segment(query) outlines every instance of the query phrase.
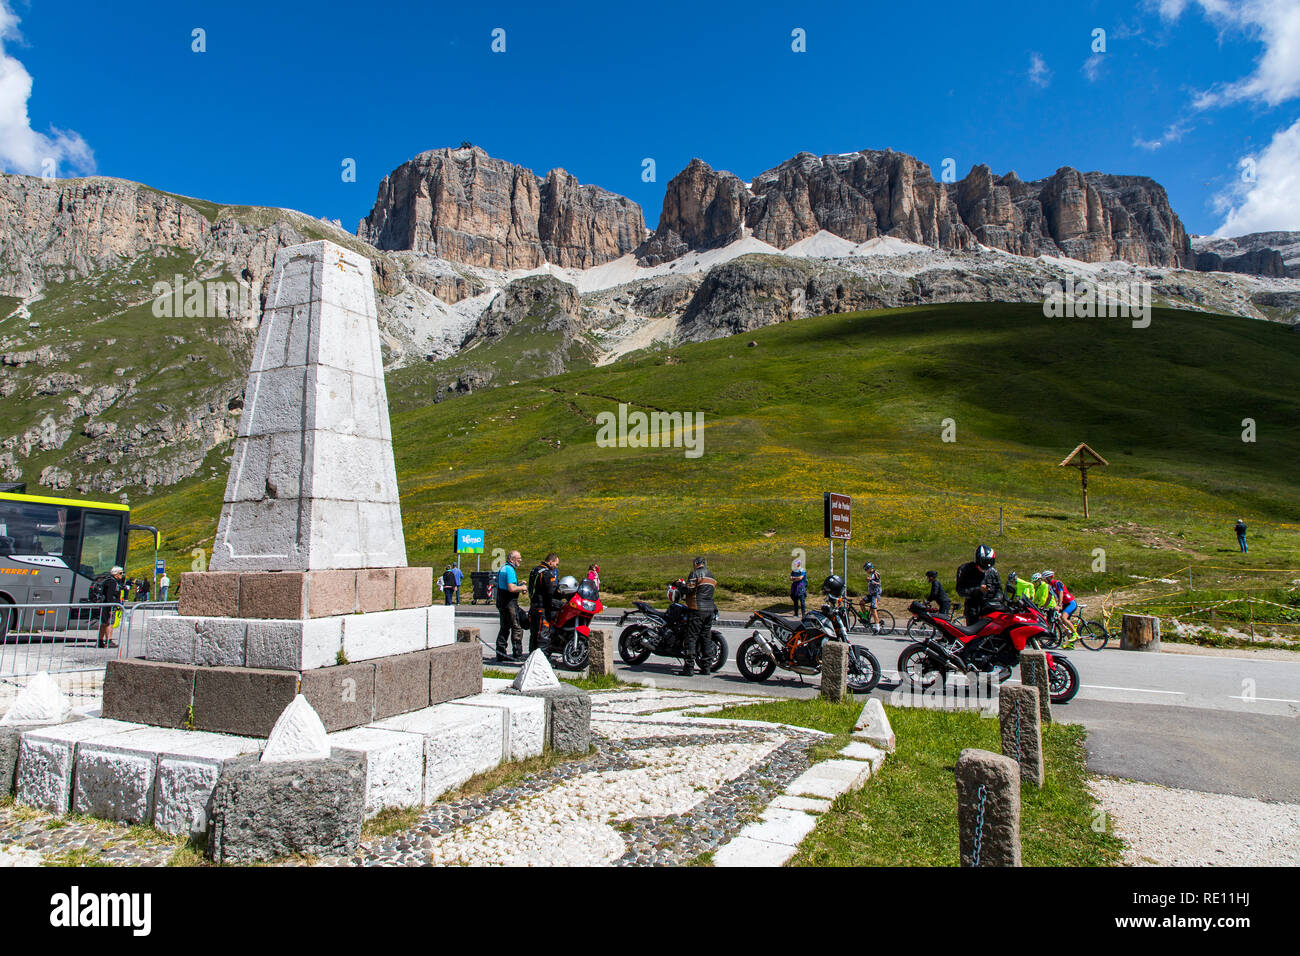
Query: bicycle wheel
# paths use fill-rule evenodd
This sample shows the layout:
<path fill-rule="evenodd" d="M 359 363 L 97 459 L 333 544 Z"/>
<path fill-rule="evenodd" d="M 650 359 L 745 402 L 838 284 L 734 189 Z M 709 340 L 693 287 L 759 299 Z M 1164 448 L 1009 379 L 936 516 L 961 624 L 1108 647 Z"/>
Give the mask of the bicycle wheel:
<path fill-rule="evenodd" d="M 896 626 L 896 622 L 894 617 L 891 612 L 883 608 L 878 608 L 877 611 L 882 635 L 894 633 Z"/>
<path fill-rule="evenodd" d="M 1095 651 L 1101 651 L 1109 641 L 1109 634 L 1100 621 L 1091 622 L 1081 621 L 1077 627 L 1079 641 L 1085 648 Z"/>

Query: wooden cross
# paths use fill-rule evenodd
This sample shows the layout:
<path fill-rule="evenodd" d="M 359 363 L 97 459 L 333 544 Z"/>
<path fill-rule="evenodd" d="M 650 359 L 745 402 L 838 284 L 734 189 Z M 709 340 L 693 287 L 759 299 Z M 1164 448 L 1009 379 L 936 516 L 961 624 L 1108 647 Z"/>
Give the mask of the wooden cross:
<path fill-rule="evenodd" d="M 1060 466 L 1077 467 L 1080 471 L 1081 477 L 1084 517 L 1089 517 L 1088 483 L 1087 474 L 1088 468 L 1108 465 L 1107 461 L 1090 448 L 1086 443 L 1080 443 L 1060 464 Z"/>

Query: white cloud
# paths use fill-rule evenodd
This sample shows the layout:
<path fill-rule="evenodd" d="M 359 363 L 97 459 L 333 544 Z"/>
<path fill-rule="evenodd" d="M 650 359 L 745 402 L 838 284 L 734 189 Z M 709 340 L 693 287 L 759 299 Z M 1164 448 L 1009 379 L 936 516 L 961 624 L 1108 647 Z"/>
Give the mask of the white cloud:
<path fill-rule="evenodd" d="M 1031 53 L 1031 63 L 1030 68 L 1027 73 L 1029 80 L 1036 85 L 1043 87 L 1048 87 L 1052 75 L 1041 56 L 1037 52 Z"/>
<path fill-rule="evenodd" d="M 22 39 L 18 27 L 19 19 L 6 0 L 0 0 L 0 167 L 6 171 L 31 175 L 93 172 L 95 167 L 93 152 L 80 134 L 51 126 L 46 134 L 32 129 L 28 108 L 33 79 L 22 63 L 7 52 L 5 46 L 6 41 L 18 41 Z"/>
<path fill-rule="evenodd" d="M 1238 182 L 1214 198 L 1216 212 L 1226 215 L 1224 221 L 1215 234 L 1219 236 L 1237 236 L 1254 232 L 1300 230 L 1300 118 L 1288 128 L 1277 132 L 1268 146 L 1257 155 L 1244 156 L 1239 164 L 1240 176 Z"/>
<path fill-rule="evenodd" d="M 1101 67 L 1104 61 L 1104 54 L 1100 53 L 1094 53 L 1085 60 L 1082 67 L 1082 71 L 1089 82 L 1095 82 L 1100 73 Z"/>
<path fill-rule="evenodd" d="M 1153 151 L 1171 143 L 1179 142 L 1189 130 L 1185 122 L 1180 120 L 1167 128 L 1160 137 L 1153 140 L 1144 140 L 1139 137 L 1134 139 L 1134 145 L 1145 150 Z"/>
<path fill-rule="evenodd" d="M 1300 3 L 1295 0 L 1160 0 L 1158 7 L 1163 18 L 1175 20 L 1194 2 L 1221 31 L 1236 30 L 1258 37 L 1264 48 L 1253 73 L 1241 79 L 1219 85 L 1195 96 L 1194 107 L 1203 109 L 1244 101 L 1256 101 L 1274 106 L 1300 95 Z"/>

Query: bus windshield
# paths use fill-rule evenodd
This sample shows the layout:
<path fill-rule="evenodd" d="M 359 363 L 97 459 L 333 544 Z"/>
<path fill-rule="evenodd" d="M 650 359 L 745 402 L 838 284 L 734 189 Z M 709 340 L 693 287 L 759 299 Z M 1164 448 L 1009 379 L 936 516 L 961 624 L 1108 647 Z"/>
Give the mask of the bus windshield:
<path fill-rule="evenodd" d="M 0 499 L 0 555 L 45 555 L 64 558 L 68 534 L 68 507 L 45 504 Z"/>

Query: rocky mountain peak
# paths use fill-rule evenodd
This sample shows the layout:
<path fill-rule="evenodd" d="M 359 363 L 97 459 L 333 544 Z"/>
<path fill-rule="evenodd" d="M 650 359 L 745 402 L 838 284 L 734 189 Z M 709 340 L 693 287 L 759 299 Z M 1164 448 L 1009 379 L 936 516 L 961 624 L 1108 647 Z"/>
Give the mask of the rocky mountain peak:
<path fill-rule="evenodd" d="M 383 250 L 411 250 L 457 262 L 498 269 L 531 269 L 547 261 L 562 267 L 589 268 L 628 253 L 645 239 L 644 217 L 638 203 L 595 186 L 582 185 L 564 169 L 552 169 L 543 180 L 524 167 L 494 158 L 476 146 L 427 150 L 396 168 L 380 183 L 374 207 L 358 227 L 358 237 Z"/>

